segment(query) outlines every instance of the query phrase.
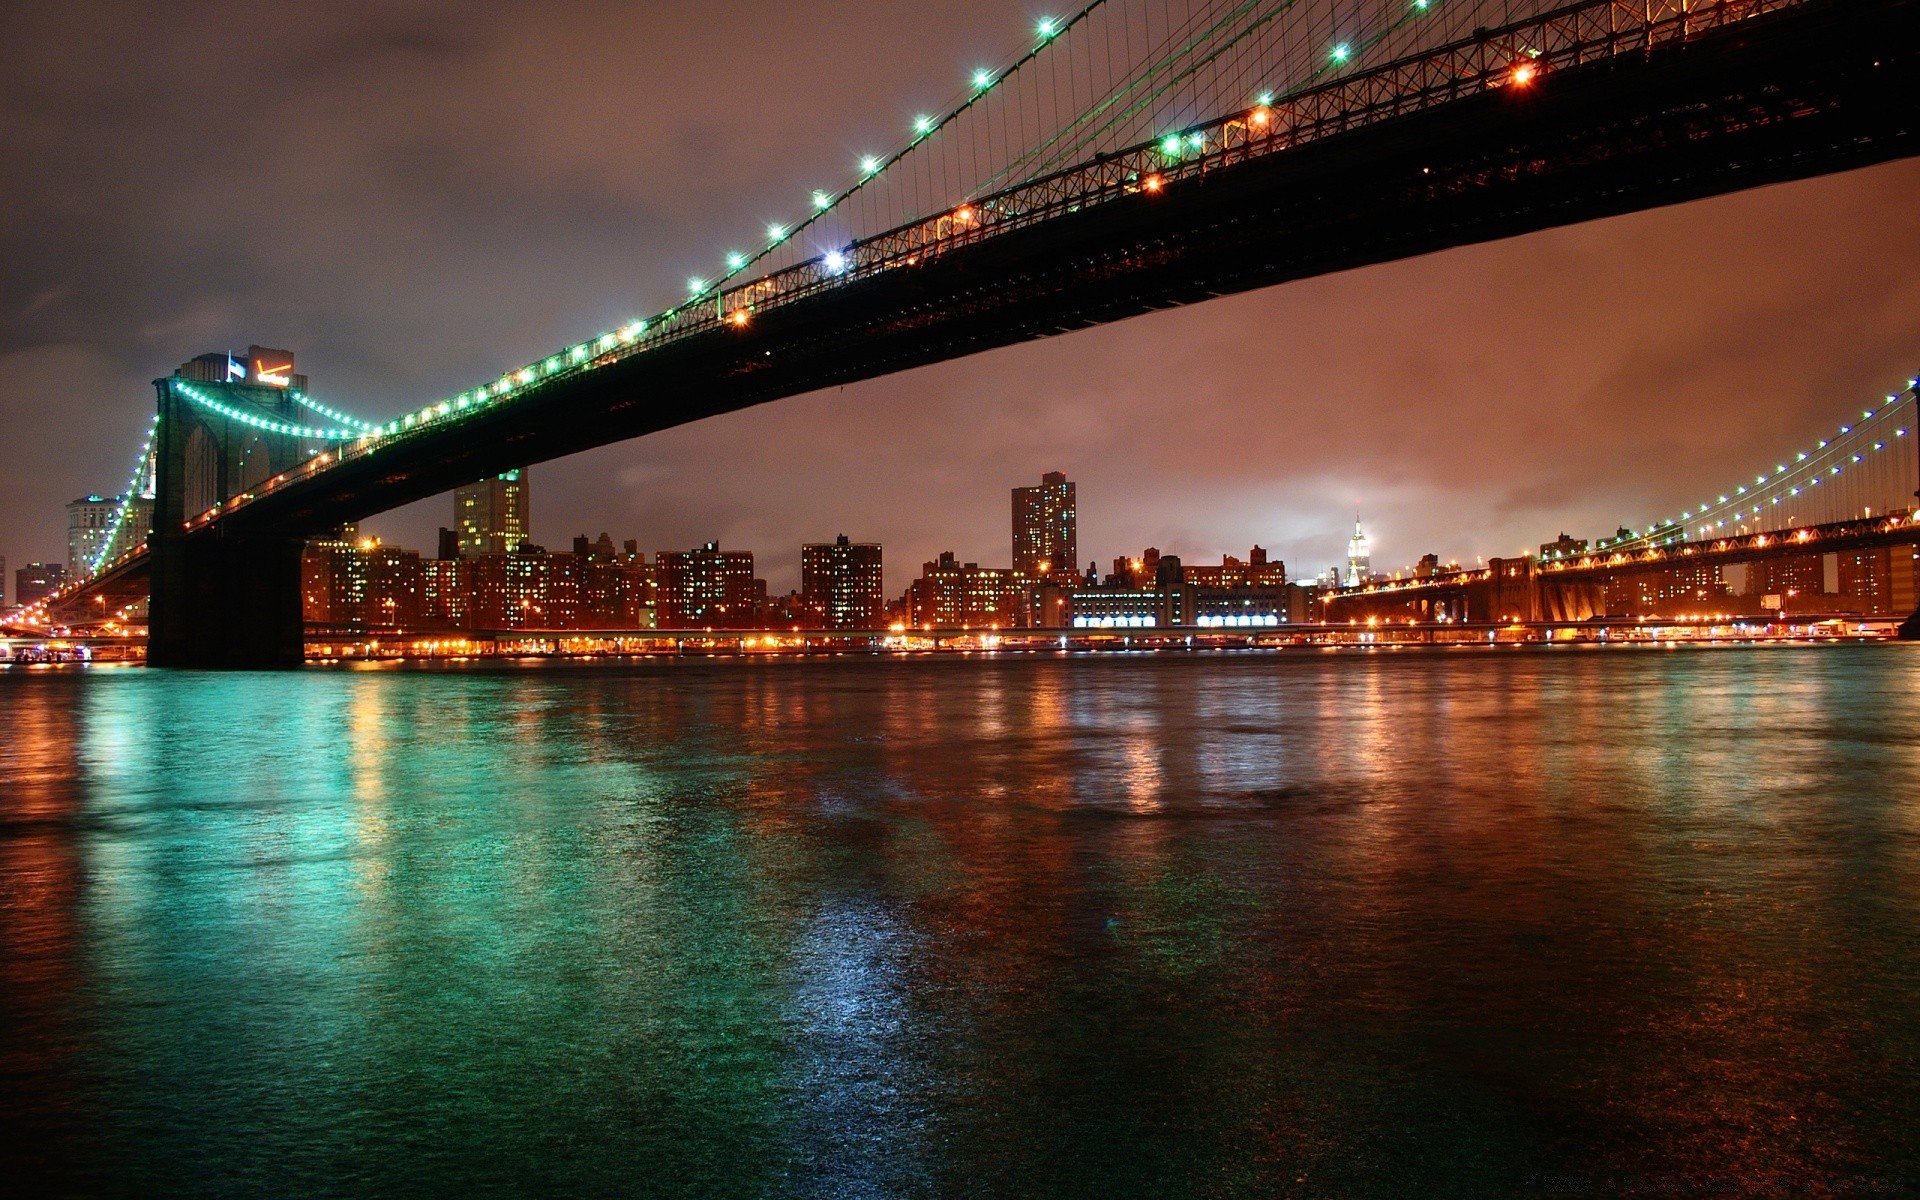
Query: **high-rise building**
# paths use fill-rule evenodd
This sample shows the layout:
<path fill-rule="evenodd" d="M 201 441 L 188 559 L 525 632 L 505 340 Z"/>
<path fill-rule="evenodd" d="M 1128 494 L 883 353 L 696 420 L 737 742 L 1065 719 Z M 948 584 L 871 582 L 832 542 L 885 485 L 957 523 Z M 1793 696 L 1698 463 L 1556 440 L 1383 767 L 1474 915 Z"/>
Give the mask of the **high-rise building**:
<path fill-rule="evenodd" d="M 511 553 L 530 537 L 530 496 L 528 471 L 524 468 L 506 472 L 501 475 L 457 488 L 455 492 L 455 525 L 461 557 Z"/>
<path fill-rule="evenodd" d="M 1035 578 L 1077 570 L 1077 522 L 1075 485 L 1061 472 L 1046 472 L 1040 485 L 1012 489 L 1012 570 Z"/>
<path fill-rule="evenodd" d="M 832 543 L 812 543 L 802 545 L 801 593 L 804 606 L 828 628 L 874 629 L 880 625 L 885 606 L 882 567 L 882 547 L 876 543 L 851 543 L 843 533 Z"/>
<path fill-rule="evenodd" d="M 350 522 L 329 535 L 309 540 L 302 556 L 302 618 L 309 624 L 340 628 L 354 627 L 364 621 L 367 590 L 366 564 L 362 555 L 357 527 Z"/>
<path fill-rule="evenodd" d="M 1824 563 L 1821 555 L 1813 554 L 1759 560 L 1747 565 L 1744 593 L 1751 596 L 1817 596 L 1824 592 Z"/>
<path fill-rule="evenodd" d="M 150 532 L 154 502 L 151 496 L 137 494 L 125 500 L 125 513 L 122 517 L 123 498 L 90 495 L 68 503 L 68 569 L 70 577 L 78 578 L 91 574 L 94 562 L 104 563 L 143 543 Z"/>
<path fill-rule="evenodd" d="M 16 571 L 15 604 L 22 606 L 34 604 L 67 582 L 68 574 L 64 565 L 57 563 L 30 563 Z"/>
<path fill-rule="evenodd" d="M 660 551 L 657 557 L 657 579 L 660 626 L 670 628 L 750 628 L 758 623 L 765 598 L 765 583 L 755 578 L 752 551 L 721 551 L 717 542 L 711 542 L 691 551 Z"/>
<path fill-rule="evenodd" d="M 422 560 L 417 552 L 378 544 L 360 548 L 365 584 L 365 596 L 361 623 L 367 628 L 409 630 L 420 628 L 424 577 Z"/>
<path fill-rule="evenodd" d="M 1018 571 L 981 567 L 974 563 L 960 563 L 951 551 L 941 553 L 936 561 L 924 563 L 921 577 L 910 585 L 907 597 L 908 620 L 917 627 L 1012 628 L 1022 621 L 1028 598 L 1028 580 Z"/>
<path fill-rule="evenodd" d="M 1728 591 L 1719 565 L 1679 565 L 1613 576 L 1605 584 L 1605 607 L 1609 614 L 1628 616 L 1662 616 L 1713 610 L 1713 603 L 1727 596 Z"/>
<path fill-rule="evenodd" d="M 1847 600 L 1845 608 L 1856 609 L 1864 615 L 1902 615 L 1915 611 L 1915 563 L 1913 549 L 1907 546 L 1841 552 L 1836 555 L 1838 591 Z"/>
<path fill-rule="evenodd" d="M 119 509 L 118 499 L 89 494 L 66 505 L 68 520 L 68 550 L 67 567 L 70 574 L 78 576 L 87 574 L 112 532 L 112 528 Z"/>
<path fill-rule="evenodd" d="M 1349 549 L 1344 582 L 1346 586 L 1353 587 L 1368 583 L 1372 578 L 1369 543 L 1362 530 L 1357 514 L 1353 533 L 1349 540 Z"/>
<path fill-rule="evenodd" d="M 6 561 L 4 556 L 0 556 L 0 610 L 4 610 L 9 607 L 9 598 L 8 577 L 6 573 Z"/>

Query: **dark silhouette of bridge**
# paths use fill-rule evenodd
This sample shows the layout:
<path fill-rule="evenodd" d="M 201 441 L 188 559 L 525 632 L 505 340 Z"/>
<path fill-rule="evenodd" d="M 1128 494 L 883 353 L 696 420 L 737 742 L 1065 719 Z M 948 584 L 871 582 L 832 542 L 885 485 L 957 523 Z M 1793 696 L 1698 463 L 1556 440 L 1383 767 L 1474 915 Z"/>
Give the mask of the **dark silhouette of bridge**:
<path fill-rule="evenodd" d="M 185 666 L 271 666 L 302 660 L 299 555 L 308 537 L 489 475 L 794 395 L 1291 280 L 1912 155 L 1920 128 L 1920 0 L 1676 0 L 1538 5 L 1523 19 L 1483 26 L 1480 17 L 1515 5 L 1451 4 L 1414 0 L 1403 16 L 1344 42 L 1327 3 L 1246 4 L 1161 62 L 1126 67 L 1104 91 L 1015 139 L 930 208 L 910 205 L 948 180 L 941 138 L 963 136 L 1002 85 L 1014 90 L 1051 55 L 1078 54 L 1122 0 L 1090 5 L 937 120 L 924 118 L 914 140 L 839 195 L 821 194 L 806 237 L 776 227 L 767 250 L 731 263 L 727 279 L 694 283 L 689 301 L 381 426 L 347 427 L 248 386 L 161 379 L 156 508 L 150 551 L 104 567 L 92 588 L 121 592 L 150 576 L 150 663 Z M 1221 67 L 1284 35 L 1332 50 L 1274 49 L 1296 59 L 1296 85 L 1226 103 L 1247 73 Z M 190 439 L 227 463 L 253 445 L 255 480 L 227 471 L 208 509 L 189 505 Z M 1179 87 L 1215 115 L 1141 138 Z"/>

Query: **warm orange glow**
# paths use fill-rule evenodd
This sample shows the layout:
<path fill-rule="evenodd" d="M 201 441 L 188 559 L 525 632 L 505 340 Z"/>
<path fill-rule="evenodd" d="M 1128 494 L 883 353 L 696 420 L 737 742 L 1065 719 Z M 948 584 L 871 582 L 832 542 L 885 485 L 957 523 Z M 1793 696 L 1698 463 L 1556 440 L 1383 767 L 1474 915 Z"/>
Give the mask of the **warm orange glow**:
<path fill-rule="evenodd" d="M 1510 73 L 1510 80 L 1516 86 L 1526 86 L 1535 80 L 1538 72 L 1537 66 L 1530 62 L 1524 62 L 1515 66 Z"/>
<path fill-rule="evenodd" d="M 1263 106 L 1253 110 L 1250 120 L 1255 127 L 1265 127 L 1271 119 L 1271 110 Z"/>
<path fill-rule="evenodd" d="M 965 224 L 971 223 L 974 218 L 974 213 L 971 207 L 961 207 L 955 214 L 955 219 L 958 223 Z"/>
<path fill-rule="evenodd" d="M 741 310 L 732 314 L 729 319 L 730 323 L 737 327 L 743 326 L 747 324 L 749 319 L 747 311 Z"/>
<path fill-rule="evenodd" d="M 1163 182 L 1161 176 L 1157 174 L 1152 174 L 1147 176 L 1143 182 L 1144 188 L 1149 192 L 1158 192 L 1163 187 Z"/>

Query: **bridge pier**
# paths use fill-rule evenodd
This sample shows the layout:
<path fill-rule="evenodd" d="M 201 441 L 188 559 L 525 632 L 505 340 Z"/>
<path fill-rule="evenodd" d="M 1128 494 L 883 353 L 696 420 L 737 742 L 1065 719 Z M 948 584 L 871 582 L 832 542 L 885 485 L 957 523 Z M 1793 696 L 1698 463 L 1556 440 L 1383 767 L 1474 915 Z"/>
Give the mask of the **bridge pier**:
<path fill-rule="evenodd" d="M 153 541 L 148 658 L 150 666 L 213 669 L 269 669 L 298 667 L 304 660 L 305 645 L 301 590 L 301 559 L 306 539 L 278 534 L 227 540 L 214 530 Z"/>

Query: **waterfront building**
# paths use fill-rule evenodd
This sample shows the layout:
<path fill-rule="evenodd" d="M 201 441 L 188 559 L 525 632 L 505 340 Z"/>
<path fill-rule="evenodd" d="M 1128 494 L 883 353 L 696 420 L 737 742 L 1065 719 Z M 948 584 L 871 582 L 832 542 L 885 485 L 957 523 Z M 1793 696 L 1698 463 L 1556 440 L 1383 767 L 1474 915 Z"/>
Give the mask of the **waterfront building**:
<path fill-rule="evenodd" d="M 1265 548 L 1255 545 L 1245 561 L 1230 555 L 1224 555 L 1220 566 L 1192 566 L 1184 568 L 1184 581 L 1192 585 L 1218 589 L 1253 588 L 1282 588 L 1287 582 L 1284 561 L 1270 560 Z"/>
<path fill-rule="evenodd" d="M 1130 580 L 1110 580 L 1103 583 L 1081 588 L 1073 594 L 1071 626 L 1077 629 L 1111 629 L 1150 628 L 1160 625 L 1164 596 L 1154 587 L 1133 587 Z"/>
<path fill-rule="evenodd" d="M 377 540 L 365 539 L 359 549 L 364 597 L 358 623 L 364 628 L 387 630 L 415 630 L 422 625 L 424 578 L 423 564 L 418 552 L 380 544 Z"/>
<path fill-rule="evenodd" d="M 65 565 L 58 563 L 28 563 L 17 571 L 15 577 L 15 603 L 21 606 L 32 605 L 65 584 L 70 579 Z"/>
<path fill-rule="evenodd" d="M 1716 602 L 1728 597 L 1729 591 L 1718 565 L 1679 565 L 1615 576 L 1605 584 L 1605 606 L 1607 614 L 1623 616 L 1667 616 L 1716 610 Z"/>
<path fill-rule="evenodd" d="M 530 535 L 530 478 L 526 468 L 506 472 L 498 476 L 455 489 L 455 524 L 460 555 L 464 557 L 513 553 Z"/>
<path fill-rule="evenodd" d="M 301 569 L 303 618 L 307 624 L 338 628 L 356 627 L 362 620 L 365 610 L 366 582 L 363 560 L 359 552 L 357 527 L 349 522 L 327 536 L 309 540 L 303 552 Z"/>
<path fill-rule="evenodd" d="M 1372 580 L 1369 543 L 1361 528 L 1359 518 L 1357 514 L 1353 533 L 1350 538 L 1345 579 L 1346 586 L 1352 587 L 1364 585 Z"/>
<path fill-rule="evenodd" d="M 661 551 L 656 555 L 660 625 L 665 628 L 751 628 L 758 623 L 765 599 L 765 583 L 755 578 L 752 551 L 722 551 L 716 541 L 690 551 Z"/>
<path fill-rule="evenodd" d="M 429 627 L 443 629 L 467 629 L 472 627 L 468 622 L 470 606 L 469 590 L 463 577 L 464 560 L 443 557 L 422 563 L 422 623 Z"/>
<path fill-rule="evenodd" d="M 1077 567 L 1077 519 L 1075 486 L 1062 472 L 1045 472 L 1039 485 L 1012 489 L 1012 569 L 1034 579 L 1060 572 L 1072 573 Z"/>
<path fill-rule="evenodd" d="M 1286 589 L 1284 585 L 1277 587 L 1197 588 L 1192 592 L 1193 625 L 1203 627 L 1249 627 L 1272 626 L 1287 623 L 1289 619 Z"/>
<path fill-rule="evenodd" d="M 1906 546 L 1841 552 L 1836 555 L 1838 592 L 1844 599 L 1843 607 L 1869 616 L 1903 614 L 1915 611 L 1915 564 L 1913 548 Z"/>
<path fill-rule="evenodd" d="M 1815 554 L 1765 559 L 1748 564 L 1743 592 L 1749 596 L 1810 597 L 1825 593 L 1825 574 L 1823 556 Z"/>
<path fill-rule="evenodd" d="M 829 628 L 873 629 L 879 627 L 885 608 L 881 546 L 876 543 L 853 543 L 842 533 L 831 543 L 804 543 L 801 553 L 801 598 L 806 611 L 819 614 L 820 623 Z"/>
<path fill-rule="evenodd" d="M 1011 628 L 1018 624 L 1027 603 L 1027 577 L 1015 570 L 980 567 L 977 563 L 960 563 L 952 551 L 944 551 L 936 560 L 924 563 L 921 576 L 910 584 L 906 599 L 907 621 L 915 627 Z"/>

